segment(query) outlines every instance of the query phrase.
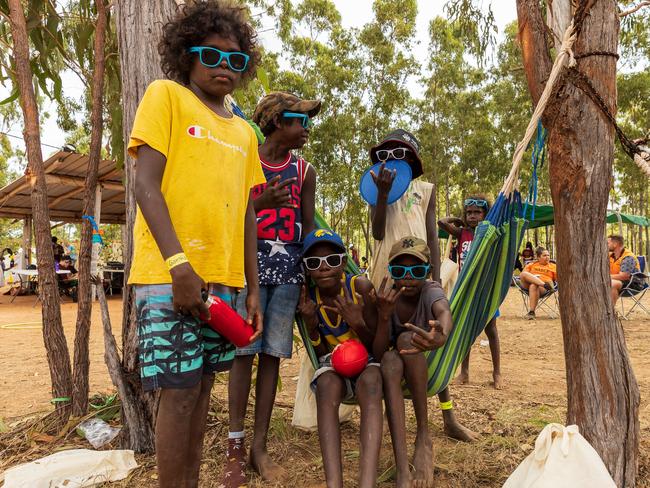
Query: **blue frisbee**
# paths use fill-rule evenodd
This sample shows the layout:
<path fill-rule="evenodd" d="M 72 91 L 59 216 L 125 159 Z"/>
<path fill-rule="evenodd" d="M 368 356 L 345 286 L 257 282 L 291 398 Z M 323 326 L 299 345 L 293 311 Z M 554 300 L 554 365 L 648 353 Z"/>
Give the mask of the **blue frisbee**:
<path fill-rule="evenodd" d="M 388 195 L 387 203 L 391 204 L 398 200 L 407 190 L 412 179 L 412 173 L 410 165 L 405 160 L 387 160 L 384 167 L 389 170 L 395 170 L 396 172 L 392 185 Z M 360 193 L 363 199 L 371 206 L 375 206 L 377 202 L 378 189 L 374 182 L 370 171 L 372 170 L 377 176 L 382 163 L 377 163 L 367 170 L 362 176 L 359 187 Z"/>

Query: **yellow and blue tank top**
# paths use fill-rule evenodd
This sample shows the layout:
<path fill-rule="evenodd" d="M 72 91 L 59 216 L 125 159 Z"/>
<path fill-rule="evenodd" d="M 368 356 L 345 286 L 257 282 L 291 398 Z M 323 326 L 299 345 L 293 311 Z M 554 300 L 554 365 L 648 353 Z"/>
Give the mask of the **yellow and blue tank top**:
<path fill-rule="evenodd" d="M 309 289 L 311 297 L 318 306 L 319 332 L 321 336 L 327 343 L 330 349 L 343 342 L 350 339 L 358 339 L 358 335 L 343 319 L 340 315 L 337 315 L 336 321 L 333 322 L 322 307 L 323 303 L 317 287 L 313 287 Z M 340 295 L 345 297 L 345 289 L 347 288 L 354 303 L 358 303 L 355 283 L 358 276 L 345 274 L 341 278 L 342 285 Z"/>

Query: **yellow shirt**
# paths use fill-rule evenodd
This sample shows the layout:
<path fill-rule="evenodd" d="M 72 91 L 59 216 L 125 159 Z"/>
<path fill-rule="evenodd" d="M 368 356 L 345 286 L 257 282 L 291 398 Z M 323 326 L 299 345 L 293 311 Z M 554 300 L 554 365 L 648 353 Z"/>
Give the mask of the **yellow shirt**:
<path fill-rule="evenodd" d="M 250 188 L 265 181 L 259 160 L 257 139 L 254 132 L 247 122 L 236 116 L 228 119 L 219 116 L 200 101 L 193 92 L 178 83 L 168 80 L 157 80 L 149 85 L 138 108 L 128 147 L 129 154 L 137 158 L 137 147 L 146 144 L 167 157 L 161 187 L 177 237 L 193 269 L 206 281 L 237 287 L 244 286 L 244 222 Z M 158 247 L 138 207 L 134 230 L 134 253 L 129 284 L 154 284 L 171 283 L 171 277 Z"/>
<path fill-rule="evenodd" d="M 543 266 L 539 261 L 534 261 L 526 266 L 523 271 L 525 271 L 538 276 L 542 281 L 547 282 L 552 282 L 557 281 L 557 271 L 556 264 L 551 262 Z"/>

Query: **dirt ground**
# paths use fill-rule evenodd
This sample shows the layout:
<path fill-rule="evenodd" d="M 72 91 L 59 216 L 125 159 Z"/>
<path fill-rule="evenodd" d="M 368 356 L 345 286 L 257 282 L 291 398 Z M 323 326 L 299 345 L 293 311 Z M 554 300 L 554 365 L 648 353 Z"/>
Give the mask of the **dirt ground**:
<path fill-rule="evenodd" d="M 566 390 L 564 360 L 560 320 L 547 318 L 542 312 L 535 322 L 523 321 L 520 295 L 513 289 L 502 307 L 498 327 L 501 342 L 504 389 L 496 391 L 491 384 L 491 365 L 489 347 L 481 344 L 482 336 L 472 348 L 471 384 L 451 386 L 457 416 L 464 424 L 481 435 L 480 440 L 470 445 L 444 438 L 437 398 L 430 399 L 430 422 L 434 438 L 436 487 L 499 487 L 519 463 L 532 451 L 537 434 L 549 422 L 564 423 L 566 412 Z M 49 375 L 40 327 L 40 306 L 32 307 L 34 297 L 18 297 L 12 305 L 9 297 L 0 295 L 0 384 L 3 393 L 0 397 L 0 430 L 12 427 L 19 417 L 51 409 Z M 289 474 L 281 486 L 301 487 L 324 481 L 317 434 L 301 431 L 290 426 L 299 360 L 295 357 L 283 362 L 281 369 L 282 384 L 272 421 L 269 446 L 272 456 L 284 466 Z M 630 320 L 623 322 L 627 343 L 641 392 L 641 448 L 638 487 L 650 487 L 650 405 L 645 395 L 650 385 L 650 357 L 647 352 L 650 341 L 650 317 L 637 311 Z M 225 436 L 227 431 L 226 376 L 220 376 L 214 389 L 200 485 L 204 487 L 218 487 L 224 458 Z M 98 312 L 95 306 L 92 321 L 90 383 L 91 393 L 113 391 L 103 360 L 103 343 Z M 342 427 L 346 487 L 355 487 L 359 456 L 357 415 Z M 151 456 L 137 456 L 141 466 L 125 481 L 115 486 L 141 487 L 156 486 L 155 462 Z M 392 452 L 386 425 L 380 461 L 381 487 L 392 486 Z M 65 302 L 62 307 L 63 321 L 69 344 L 72 344 L 76 306 Z M 112 322 L 117 336 L 121 320 L 121 300 L 116 296 L 110 302 Z M 89 447 L 86 442 L 74 436 L 67 439 L 65 447 Z M 414 440 L 415 429 L 411 406 L 407 405 L 410 442 Z M 4 458 L 0 454 L 0 471 L 16 462 L 18 458 Z M 251 487 L 270 486 L 251 474 Z M 46 446 L 39 451 L 31 451 L 31 459 L 47 453 Z M 650 295 L 643 302 L 650 308 Z"/>

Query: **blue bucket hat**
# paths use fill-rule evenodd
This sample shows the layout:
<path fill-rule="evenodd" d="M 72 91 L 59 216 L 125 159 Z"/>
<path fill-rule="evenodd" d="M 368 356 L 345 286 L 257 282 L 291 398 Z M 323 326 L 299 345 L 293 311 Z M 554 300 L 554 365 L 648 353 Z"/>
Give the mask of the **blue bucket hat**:
<path fill-rule="evenodd" d="M 342 252 L 346 252 L 346 248 L 340 236 L 331 230 L 325 229 L 316 229 L 308 234 L 303 241 L 302 256 L 305 256 L 312 247 L 321 243 L 328 243 L 333 245 L 338 248 Z"/>

